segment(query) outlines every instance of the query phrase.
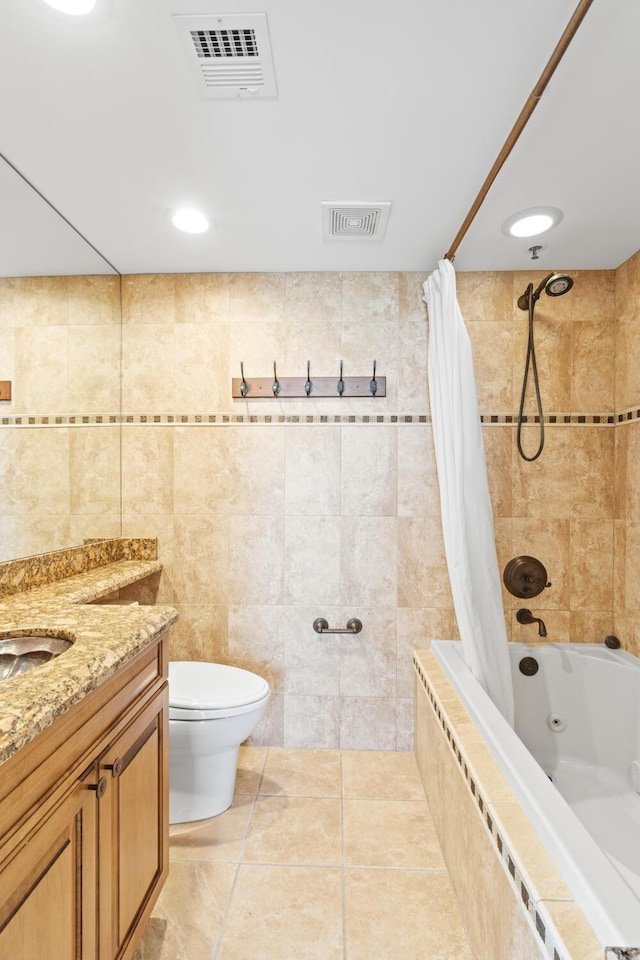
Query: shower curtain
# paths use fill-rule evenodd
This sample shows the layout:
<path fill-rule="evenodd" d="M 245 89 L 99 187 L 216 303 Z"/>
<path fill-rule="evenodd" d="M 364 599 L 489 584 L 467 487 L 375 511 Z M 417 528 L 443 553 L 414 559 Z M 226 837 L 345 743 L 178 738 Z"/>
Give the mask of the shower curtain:
<path fill-rule="evenodd" d="M 454 605 L 465 660 L 470 670 L 508 721 L 513 725 L 513 691 L 485 460 L 470 341 L 457 300 L 455 272 L 450 260 L 443 259 L 424 285 L 425 298 L 429 312 L 428 378 L 436 461 L 440 492 L 443 534 Z"/>

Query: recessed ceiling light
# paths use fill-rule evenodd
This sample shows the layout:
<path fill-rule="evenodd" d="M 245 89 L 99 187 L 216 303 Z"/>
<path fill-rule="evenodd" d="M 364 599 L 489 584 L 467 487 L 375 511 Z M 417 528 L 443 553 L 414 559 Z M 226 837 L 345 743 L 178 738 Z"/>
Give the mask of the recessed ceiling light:
<path fill-rule="evenodd" d="M 205 214 L 198 210 L 191 208 L 180 208 L 171 212 L 170 217 L 171 221 L 176 228 L 184 232 L 196 234 L 206 232 L 209 228 L 209 220 Z"/>
<path fill-rule="evenodd" d="M 551 229 L 561 221 L 563 217 L 562 211 L 553 207 L 535 207 L 518 212 L 503 222 L 501 229 L 504 234 L 511 237 L 522 238 L 537 236 Z"/>
<path fill-rule="evenodd" d="M 95 6 L 96 0 L 44 0 L 48 5 L 61 12 L 73 15 L 81 15 L 89 13 Z"/>

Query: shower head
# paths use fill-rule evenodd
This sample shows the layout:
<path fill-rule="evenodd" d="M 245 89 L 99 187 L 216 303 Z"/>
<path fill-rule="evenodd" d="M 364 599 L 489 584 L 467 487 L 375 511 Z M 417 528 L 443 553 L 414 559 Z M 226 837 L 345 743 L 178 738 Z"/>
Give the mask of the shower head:
<path fill-rule="evenodd" d="M 523 294 L 519 297 L 517 302 L 520 309 L 527 311 L 529 308 L 530 304 L 535 304 L 544 289 L 546 294 L 553 297 L 560 296 L 569 291 L 573 285 L 573 279 L 568 275 L 554 272 L 549 274 L 543 279 L 534 291 L 533 284 L 529 285 Z"/>
<path fill-rule="evenodd" d="M 569 291 L 573 285 L 573 280 L 570 276 L 563 274 L 553 274 L 545 283 L 545 292 L 550 296 L 560 296 Z"/>

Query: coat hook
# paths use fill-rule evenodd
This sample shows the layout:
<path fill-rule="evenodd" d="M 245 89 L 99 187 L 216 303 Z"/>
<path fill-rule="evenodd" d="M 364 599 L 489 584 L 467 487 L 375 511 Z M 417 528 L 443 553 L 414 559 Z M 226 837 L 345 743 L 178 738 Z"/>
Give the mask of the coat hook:
<path fill-rule="evenodd" d="M 310 379 L 310 361 L 307 361 L 307 378 L 304 387 L 306 395 L 309 396 L 311 393 L 312 387 L 312 383 Z"/>
<path fill-rule="evenodd" d="M 274 380 L 272 386 L 273 396 L 277 397 L 280 391 L 280 383 L 277 377 L 276 361 L 273 362 L 274 376 Z"/>
<path fill-rule="evenodd" d="M 337 384 L 337 391 L 340 396 L 344 393 L 345 385 L 343 377 L 343 361 L 340 361 L 340 377 Z"/>
<path fill-rule="evenodd" d="M 242 380 L 240 390 L 242 397 L 246 397 L 249 391 L 249 386 L 244 376 L 243 361 L 240 361 L 241 375 Z"/>
<path fill-rule="evenodd" d="M 375 397 L 378 389 L 378 384 L 376 378 L 376 361 L 374 358 L 373 363 L 373 371 L 372 378 L 370 382 L 370 390 L 371 394 Z"/>

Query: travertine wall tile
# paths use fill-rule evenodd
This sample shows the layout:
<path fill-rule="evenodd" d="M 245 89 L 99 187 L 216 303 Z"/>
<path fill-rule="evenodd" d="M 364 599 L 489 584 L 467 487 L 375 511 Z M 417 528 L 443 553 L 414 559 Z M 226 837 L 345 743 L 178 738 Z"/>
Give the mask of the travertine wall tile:
<path fill-rule="evenodd" d="M 341 482 L 341 516 L 397 516 L 397 427 L 384 426 L 372 427 L 363 425 L 354 427 L 344 426 L 342 431 Z"/>
<path fill-rule="evenodd" d="M 283 608 L 284 668 L 283 692 L 303 696 L 337 697 L 340 693 L 340 654 L 341 640 L 339 635 L 319 634 L 314 631 L 312 626 L 315 619 L 321 616 L 327 619 L 330 626 L 338 625 L 341 616 L 340 608 L 323 604 L 316 606 L 287 606 Z"/>
<path fill-rule="evenodd" d="M 337 749 L 340 745 L 340 698 L 336 696 L 311 696 L 289 695 L 284 698 L 283 746 L 305 748 L 307 747 Z"/>
<path fill-rule="evenodd" d="M 571 587 L 570 606 L 572 610 L 587 609 L 613 611 L 613 586 L 612 582 L 614 541 L 613 536 L 613 525 L 610 521 L 594 520 L 572 520 L 570 524 L 571 550 Z"/>
<path fill-rule="evenodd" d="M 571 516 L 576 518 L 613 519 L 615 487 L 612 479 L 615 451 L 615 437 L 616 431 L 599 427 L 572 428 L 570 432 L 571 446 L 571 483 L 572 499 Z"/>
<path fill-rule="evenodd" d="M 289 426 L 285 432 L 285 511 L 288 516 L 304 515 L 327 516 L 340 516 L 341 455 L 342 429 L 338 427 Z"/>
<path fill-rule="evenodd" d="M 66 405 L 69 412 L 89 414 L 119 413 L 120 405 L 120 328 L 113 325 L 93 325 L 68 327 L 68 388 L 66 398 Z M 50 409 L 60 409 L 58 405 Z"/>
<path fill-rule="evenodd" d="M 175 326 L 176 334 L 174 346 L 174 411 L 206 412 L 228 408 L 229 382 L 226 372 L 229 367 L 229 323 L 185 323 Z"/>
<path fill-rule="evenodd" d="M 120 427 L 116 425 L 100 427 L 78 427 L 69 431 L 69 507 L 72 514 L 119 516 L 120 510 Z"/>
<path fill-rule="evenodd" d="M 398 468 L 398 516 L 415 517 L 440 517 L 439 490 L 431 425 L 422 426 L 408 425 L 397 428 Z"/>
<path fill-rule="evenodd" d="M 513 323 L 510 318 L 502 321 L 490 320 L 479 320 L 467 323 L 467 328 L 473 351 L 473 365 L 477 386 L 479 407 L 482 411 L 509 412 L 512 408 L 513 382 L 514 372 L 512 360 L 513 348 Z"/>
<path fill-rule="evenodd" d="M 231 605 L 228 609 L 228 641 L 227 646 L 229 662 L 256 673 L 267 680 L 273 693 L 280 693 L 284 686 L 285 654 L 287 612 L 288 608 L 276 605 Z"/>
<path fill-rule="evenodd" d="M 0 378 L 14 378 L 14 400 L 0 414 L 104 413 L 119 395 L 117 323 L 122 294 L 123 412 L 175 417 L 175 422 L 46 428 L 44 459 L 64 482 L 54 490 L 47 477 L 35 484 L 44 454 L 29 440 L 35 430 L 10 430 L 10 440 L 0 440 L 11 461 L 3 481 L 6 541 L 45 550 L 44 536 L 100 535 L 118 525 L 118 433 L 122 428 L 122 530 L 157 537 L 164 568 L 157 599 L 184 607 L 183 654 L 208 650 L 266 676 L 277 694 L 259 736 L 306 746 L 338 746 L 341 740 L 358 743 L 359 701 L 371 703 L 390 726 L 380 734 L 384 743 L 408 745 L 411 649 L 457 633 L 442 542 L 438 488 L 429 422 L 392 422 L 391 415 L 427 415 L 427 314 L 420 273 L 178 275 L 0 280 Z M 626 638 L 635 635 L 633 585 L 634 533 L 625 523 L 640 520 L 639 424 L 635 421 L 619 425 L 548 424 L 545 451 L 536 463 L 524 463 L 515 450 L 515 426 L 505 422 L 485 426 L 484 436 L 500 571 L 519 553 L 541 557 L 553 586 L 535 600 L 553 640 L 612 631 L 613 603 Z M 553 300 L 543 294 L 536 308 L 536 338 L 545 414 L 604 414 L 640 403 L 636 372 L 640 363 L 639 254 L 616 271 L 578 271 L 570 294 Z M 539 283 L 545 273 L 458 273 L 458 297 L 473 343 L 482 413 L 516 414 L 525 357 L 527 316 L 515 303 L 529 282 Z M 231 376 L 254 376 L 291 375 L 330 375 L 370 375 L 373 358 L 387 379 L 387 397 L 325 400 L 231 400 Z M 365 630 L 360 637 L 308 637 L 315 615 L 337 623 L 361 610 Z M 520 601 L 504 593 L 508 636 L 529 640 L 532 629 L 514 623 Z M 206 415 L 228 413 L 261 417 L 259 423 L 208 423 Z M 345 418 L 385 414 L 386 423 L 349 423 Z M 320 720 L 305 716 L 317 697 L 323 706 Z M 182 414 L 203 414 L 202 424 L 180 424 Z M 536 427 L 524 430 L 526 449 L 537 444 Z M 593 614 L 593 631 L 576 605 L 586 603 Z M 264 423 L 263 417 L 300 417 L 300 422 Z M 327 416 L 328 423 L 304 423 L 305 416 Z"/>
<path fill-rule="evenodd" d="M 284 552 L 284 601 L 290 604 L 337 604 L 341 602 L 341 522 L 339 517 L 300 517 L 292 516 L 285 519 Z"/>
<path fill-rule="evenodd" d="M 538 519 L 556 518 L 560 519 L 571 515 L 572 490 L 571 485 L 571 432 L 563 427 L 546 425 L 544 451 L 540 458 L 532 462 L 523 461 L 514 443 L 512 464 L 513 476 L 513 513 L 515 517 L 526 517 Z M 534 425 L 522 428 L 522 446 L 527 456 L 533 456 L 538 447 L 539 438 L 538 428 Z"/>
<path fill-rule="evenodd" d="M 173 486 L 174 482 L 173 431 L 165 427 L 143 426 L 123 426 L 122 431 L 122 457 L 124 466 L 122 480 L 122 514 L 172 514 L 174 510 Z M 177 513 L 181 512 L 179 503 Z"/>
<path fill-rule="evenodd" d="M 343 634 L 340 645 L 340 692 L 341 696 L 362 697 L 397 697 L 396 660 L 396 607 L 361 607 L 356 605 L 343 608 L 338 614 L 340 626 L 353 617 L 360 619 L 363 625 L 362 633 L 355 635 Z"/>
<path fill-rule="evenodd" d="M 398 606 L 420 608 L 426 607 L 452 609 L 451 591 L 445 557 L 440 518 L 435 517 L 417 518 L 400 517 L 398 521 Z"/>
<path fill-rule="evenodd" d="M 229 275 L 229 315 L 232 322 L 249 322 L 270 323 L 283 321 L 285 309 L 285 275 L 280 273 L 243 273 Z"/>
<path fill-rule="evenodd" d="M 231 559 L 232 550 L 229 522 L 226 518 L 211 516 L 180 515 L 176 512 L 173 542 L 173 559 L 172 578 L 175 591 L 182 602 L 190 603 L 223 604 L 231 602 L 238 585 L 232 580 L 234 569 Z M 248 571 L 251 566 L 247 564 Z M 250 544 L 245 545 L 250 549 Z"/>
<path fill-rule="evenodd" d="M 613 319 L 606 320 L 600 319 L 588 320 L 580 319 L 572 322 L 571 363 L 571 411 L 591 411 L 605 413 L 613 412 L 615 400 L 615 324 Z"/>
<path fill-rule="evenodd" d="M 233 604 L 277 604 L 283 602 L 284 569 L 284 517 L 238 515 L 228 518 L 228 542 L 224 545 L 228 558 L 228 580 L 229 602 Z M 210 545 L 215 550 L 215 542 Z"/>
<path fill-rule="evenodd" d="M 341 321 L 342 309 L 342 287 L 340 273 L 288 273 L 285 278 L 285 314 L 288 323 L 295 323 L 330 325 Z"/>
<path fill-rule="evenodd" d="M 154 412 L 169 413 L 175 411 L 174 344 L 174 324 L 147 323 L 124 324 L 122 328 L 122 402 L 124 411 L 137 413 Z"/>
<path fill-rule="evenodd" d="M 396 699 L 390 698 L 342 697 L 340 717 L 340 749 L 368 750 L 372 749 L 385 750 L 396 750 Z"/>
<path fill-rule="evenodd" d="M 169 430 L 163 428 L 168 443 L 173 434 L 173 495 L 182 512 L 200 515 L 228 515 L 230 498 L 230 466 L 229 447 L 231 439 L 231 431 L 221 427 L 214 428 L 193 425 Z"/>
<path fill-rule="evenodd" d="M 122 277 L 122 324 L 174 324 L 176 317 L 175 275 L 138 275 Z"/>
<path fill-rule="evenodd" d="M 398 591 L 398 522 L 395 517 L 343 517 L 341 531 L 341 600 L 343 604 L 379 604 L 387 606 L 396 604 Z"/>
<path fill-rule="evenodd" d="M 54 413 L 66 407 L 65 395 L 68 385 L 68 342 L 69 330 L 68 326 L 44 325 L 40 327 L 15 325 L 15 334 L 14 377 L 15 375 L 13 408 L 16 413 L 43 414 Z"/>
<path fill-rule="evenodd" d="M 209 274 L 199 274 L 177 275 L 173 278 L 175 317 L 176 323 L 208 325 L 216 328 L 227 323 L 229 319 L 229 275 L 222 273 L 213 273 Z"/>
<path fill-rule="evenodd" d="M 70 326 L 81 325 L 111 325 L 119 329 L 121 321 L 121 277 L 106 275 L 104 276 L 71 276 L 66 278 L 68 302 L 68 322 Z"/>

